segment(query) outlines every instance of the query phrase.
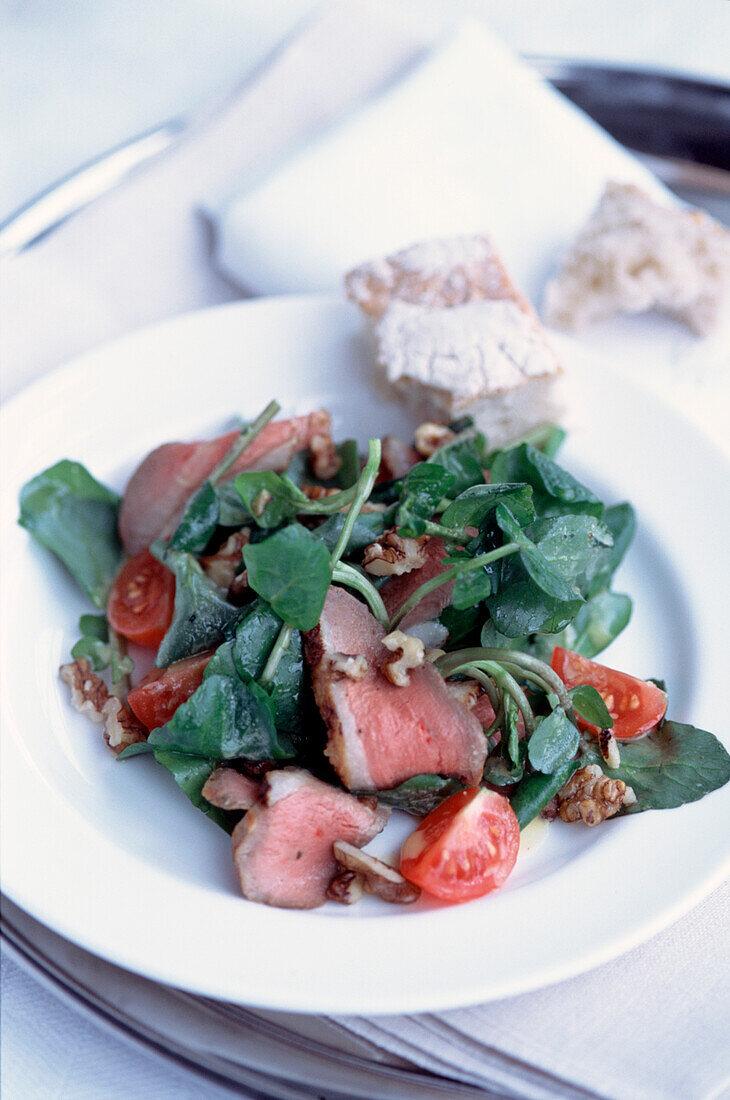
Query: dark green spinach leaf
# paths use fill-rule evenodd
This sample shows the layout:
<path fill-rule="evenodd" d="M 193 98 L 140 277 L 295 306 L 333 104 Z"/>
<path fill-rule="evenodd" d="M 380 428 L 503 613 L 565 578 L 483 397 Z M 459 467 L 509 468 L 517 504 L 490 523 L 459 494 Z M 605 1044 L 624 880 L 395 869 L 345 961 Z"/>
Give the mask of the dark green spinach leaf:
<path fill-rule="evenodd" d="M 294 522 L 256 545 L 249 544 L 242 550 L 250 587 L 267 601 L 283 621 L 300 630 L 311 630 L 318 622 L 331 580 L 330 558 L 326 545 L 300 524 Z"/>
<path fill-rule="evenodd" d="M 122 562 L 122 550 L 117 533 L 118 495 L 94 479 L 82 464 L 63 459 L 24 484 L 20 494 L 20 523 L 33 537 L 57 556 L 97 607 L 104 608 L 113 581 Z"/>
<path fill-rule="evenodd" d="M 228 603 L 191 554 L 168 548 L 160 541 L 151 546 L 152 553 L 174 573 L 176 581 L 174 612 L 172 622 L 159 648 L 156 660 L 157 667 L 166 667 L 175 661 L 202 651 L 219 643 L 231 632 L 242 613 L 240 609 Z"/>
<path fill-rule="evenodd" d="M 504 482 L 526 482 L 532 486 L 534 493 L 534 501 L 538 514 L 543 515 L 555 510 L 561 513 L 570 511 L 589 514 L 600 518 L 603 512 L 603 504 L 593 492 L 579 482 L 546 454 L 526 442 L 495 455 L 491 468 L 491 483 Z"/>
<path fill-rule="evenodd" d="M 442 499 L 452 494 L 456 483 L 456 477 L 442 466 L 434 463 L 422 462 L 413 466 L 404 479 L 401 501 L 397 514 L 397 523 L 400 533 L 408 537 L 418 537 L 425 531 L 425 521 L 432 517 Z"/>
<path fill-rule="evenodd" d="M 584 593 L 588 597 L 593 597 L 607 589 L 634 536 L 636 528 L 636 520 L 634 510 L 629 502 L 606 508 L 601 520 L 610 532 L 613 539 L 613 546 L 606 552 L 589 577 Z"/>
<path fill-rule="evenodd" d="M 263 600 L 256 600 L 247 610 L 246 614 L 238 626 L 231 654 L 235 669 L 244 680 L 259 679 L 283 624 L 281 620 Z M 273 679 L 267 688 L 274 705 L 276 727 L 281 730 L 299 732 L 301 725 L 301 713 L 300 700 L 304 669 L 302 640 L 300 632 L 295 630 L 292 634 L 288 647 L 278 665 Z"/>
<path fill-rule="evenodd" d="M 214 534 L 219 522 L 219 500 L 213 485 L 206 479 L 193 494 L 189 500 L 182 518 L 169 543 L 171 549 L 198 554 L 203 551 Z"/>
<path fill-rule="evenodd" d="M 609 729 L 613 727 L 613 720 L 602 697 L 595 687 L 588 685 L 578 685 L 569 691 L 576 713 L 583 719 L 601 729 Z"/>
<path fill-rule="evenodd" d="M 225 831 L 230 833 L 236 816 L 221 810 L 205 800 L 202 795 L 202 790 L 207 780 L 218 765 L 217 761 L 166 750 L 157 750 L 154 754 L 157 762 L 165 767 L 172 775 L 178 785 L 192 803 Z"/>
<path fill-rule="evenodd" d="M 245 683 L 238 678 L 216 674 L 204 678 L 200 686 L 188 700 L 179 706 L 168 723 L 150 733 L 147 743 L 157 750 L 161 749 L 216 760 L 243 758 L 252 760 L 287 759 L 294 757 L 293 747 L 287 735 L 276 732 L 271 702 L 266 692 L 254 682 Z"/>
<path fill-rule="evenodd" d="M 530 738 L 528 745 L 528 758 L 533 768 L 546 774 L 553 774 L 574 756 L 578 748 L 580 737 L 578 729 L 567 717 L 561 707 L 557 707 L 547 716 L 538 720 L 537 728 Z"/>
<path fill-rule="evenodd" d="M 429 774 L 423 774 L 408 779 L 397 787 L 387 790 L 374 792 L 379 801 L 416 816 L 425 816 L 449 796 L 463 789 L 463 784 L 455 779 Z M 373 792 L 362 792 L 368 794 Z"/>
<path fill-rule="evenodd" d="M 587 763 L 584 757 L 578 757 L 565 763 L 552 774 L 532 773 L 523 779 L 512 794 L 510 800 L 512 808 L 516 815 L 520 829 L 524 829 L 542 810 L 568 781 L 574 772 Z"/>
<path fill-rule="evenodd" d="M 532 500 L 533 495 L 531 485 L 504 483 L 502 484 L 476 485 L 463 491 L 446 509 L 441 518 L 442 525 L 451 529 L 462 531 L 467 527 L 481 528 L 485 521 L 493 515 L 499 502 L 505 504 L 521 527 L 527 526 L 536 516 Z"/>
<path fill-rule="evenodd" d="M 235 478 L 235 487 L 246 509 L 258 526 L 266 528 L 277 527 L 307 507 L 308 499 L 302 491 L 286 477 L 270 471 L 245 471 Z"/>
<path fill-rule="evenodd" d="M 621 813 L 636 813 L 651 809 L 671 808 L 696 800 L 721 787 L 730 780 L 730 756 L 720 741 L 711 733 L 687 724 L 665 721 L 659 730 L 631 742 L 622 742 L 620 746 L 621 763 L 618 769 L 610 769 L 597 753 L 583 758 L 583 763 L 597 763 L 606 775 L 623 781 L 633 789 L 637 799 L 636 803 L 624 808 Z"/>

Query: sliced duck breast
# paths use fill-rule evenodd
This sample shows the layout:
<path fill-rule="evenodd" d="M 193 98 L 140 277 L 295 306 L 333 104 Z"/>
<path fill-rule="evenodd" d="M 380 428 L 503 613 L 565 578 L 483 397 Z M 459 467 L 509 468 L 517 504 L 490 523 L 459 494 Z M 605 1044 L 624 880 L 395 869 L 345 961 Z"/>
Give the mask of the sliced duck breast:
<path fill-rule="evenodd" d="M 380 670 L 385 659 L 393 657 L 381 643 L 386 633 L 364 604 L 343 589 L 331 587 L 318 626 L 305 635 L 305 651 L 311 670 L 315 699 L 329 731 L 326 754 L 345 786 L 353 790 L 389 789 L 418 774 L 429 773 L 457 777 L 468 785 L 479 783 L 487 750 L 483 729 L 477 718 L 451 695 L 442 677 L 428 660 L 410 671 L 407 685 L 394 686 Z M 341 655 L 362 655 L 367 663 L 367 673 L 356 681 L 337 670 Z"/>
<path fill-rule="evenodd" d="M 419 568 L 399 576 L 393 576 L 384 584 L 380 591 L 387 611 L 391 617 L 421 585 L 450 567 L 442 562 L 448 555 L 444 542 L 439 537 L 432 537 L 424 547 L 425 561 Z M 398 625 L 400 629 L 407 631 L 413 625 L 437 619 L 446 606 L 450 603 L 454 582 L 450 581 L 427 594 L 404 618 Z"/>
<path fill-rule="evenodd" d="M 123 497 L 119 518 L 119 533 L 128 554 L 135 554 L 160 537 L 169 537 L 173 532 L 191 495 L 209 475 L 235 442 L 238 432 L 234 431 L 209 441 L 174 442 L 161 445 L 147 456 L 132 475 Z M 285 470 L 295 453 L 307 447 L 315 436 L 330 436 L 330 416 L 325 410 L 319 410 L 306 416 L 270 422 L 241 454 L 226 476 L 227 480 L 245 469 Z"/>
<path fill-rule="evenodd" d="M 232 837 L 233 856 L 243 894 L 251 900 L 285 908 L 313 908 L 325 903 L 327 889 L 339 869 L 333 851 L 334 842 L 341 839 L 361 848 L 383 829 L 389 816 L 388 807 L 378 807 L 373 799 L 360 799 L 320 781 L 303 769 L 285 768 L 267 774 L 261 797 L 235 827 Z"/>
<path fill-rule="evenodd" d="M 256 802 L 259 796 L 261 788 L 260 782 L 242 774 L 232 767 L 226 766 L 220 766 L 214 770 L 202 788 L 202 796 L 214 806 L 230 811 L 245 811 L 251 808 Z"/>

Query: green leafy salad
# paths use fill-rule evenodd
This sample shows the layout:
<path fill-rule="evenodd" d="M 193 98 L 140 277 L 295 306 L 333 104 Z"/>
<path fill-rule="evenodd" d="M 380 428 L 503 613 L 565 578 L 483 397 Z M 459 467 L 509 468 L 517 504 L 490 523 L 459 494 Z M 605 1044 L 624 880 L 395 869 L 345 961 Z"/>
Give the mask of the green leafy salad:
<path fill-rule="evenodd" d="M 191 803 L 233 836 L 234 859 L 244 895 L 269 904 L 308 907 L 329 899 L 349 902 L 365 890 L 390 900 L 413 901 L 420 890 L 453 902 L 479 896 L 502 884 L 515 863 L 520 832 L 537 816 L 585 825 L 696 800 L 729 781 L 730 756 L 713 734 L 667 718 L 665 685 L 608 668 L 594 660 L 630 622 L 632 599 L 610 587 L 636 529 L 631 504 L 606 504 L 556 461 L 564 432 L 551 426 L 496 452 L 468 420 L 439 428 L 435 446 L 398 445 L 399 463 L 388 462 L 389 441 L 373 438 L 363 455 L 354 440 L 332 442 L 326 413 L 280 421 L 275 401 L 256 420 L 213 442 L 164 445 L 143 461 L 122 498 L 74 461 L 62 460 L 27 483 L 20 496 L 20 524 L 60 559 L 98 613 L 81 616 L 79 640 L 62 672 L 74 704 L 96 719 L 119 762 L 146 753 L 172 776 Z M 383 826 L 392 806 L 423 819 L 403 846 L 398 870 L 361 850 Z"/>

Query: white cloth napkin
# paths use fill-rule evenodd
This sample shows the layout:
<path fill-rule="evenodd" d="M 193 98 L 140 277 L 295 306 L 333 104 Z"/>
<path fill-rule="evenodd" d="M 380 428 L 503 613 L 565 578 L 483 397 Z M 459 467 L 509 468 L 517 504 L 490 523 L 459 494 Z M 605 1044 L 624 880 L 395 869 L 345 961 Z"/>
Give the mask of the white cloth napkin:
<path fill-rule="evenodd" d="M 261 221 L 252 249 L 235 253 L 236 280 L 250 288 L 285 289 L 291 286 L 286 254 L 296 258 L 298 286 L 332 284 L 334 270 L 423 233 L 484 226 L 493 233 L 518 279 L 534 294 L 565 235 L 586 214 L 606 174 L 646 179 L 632 159 L 546 89 L 478 24 L 457 34 L 380 102 L 288 164 L 283 157 L 367 101 L 416 63 L 429 38 L 422 28 L 396 22 L 385 5 L 363 2 L 331 5 L 272 59 L 231 102 L 195 125 L 179 146 L 25 254 L 3 262 L 3 321 L 0 350 L 7 393 L 71 355 L 141 323 L 235 296 L 235 290 L 210 270 L 204 225 L 192 213 L 237 181 L 241 199 L 223 203 L 222 238 L 229 265 L 256 203 Z M 719 1097 L 726 1071 L 728 1003 L 723 984 L 728 968 L 727 892 L 716 895 L 670 931 L 610 966 L 538 993 L 466 1010 L 427 1016 L 340 1020 L 336 1023 L 417 1064 L 519 1097 L 599 1095 L 618 1099 Z M 695 361 L 703 397 L 684 402 L 707 425 L 724 423 L 728 406 L 707 398 L 706 377 L 712 344 L 700 344 L 666 322 L 654 320 L 601 329 L 596 337 L 603 348 L 617 349 L 664 385 Z M 326 229 L 327 200 L 334 220 L 338 198 L 354 178 L 358 201 L 376 195 L 370 214 L 338 222 L 335 234 Z M 307 180 L 313 265 L 307 268 L 306 203 L 288 211 L 295 179 Z M 500 105 L 488 157 L 475 147 L 490 105 Z M 481 196 L 458 179 L 471 168 L 484 187 L 484 213 L 474 204 Z M 514 103 L 523 102 L 541 123 L 526 132 L 514 111 Z M 444 194 L 452 222 L 428 221 Z M 449 153 L 434 183 L 426 186 L 428 165 Z M 446 145 L 434 145 L 428 135 L 432 119 Z M 541 149 L 539 158 L 525 155 L 527 137 Z M 380 237 L 375 212 L 384 214 L 390 212 Z M 340 192 L 331 171 L 335 163 L 343 173 Z M 470 223 L 456 219 L 456 211 L 469 211 Z M 402 128 L 389 128 L 392 108 Z M 566 179 L 570 201 L 559 191 Z M 368 139 L 358 154 L 358 134 Z"/>

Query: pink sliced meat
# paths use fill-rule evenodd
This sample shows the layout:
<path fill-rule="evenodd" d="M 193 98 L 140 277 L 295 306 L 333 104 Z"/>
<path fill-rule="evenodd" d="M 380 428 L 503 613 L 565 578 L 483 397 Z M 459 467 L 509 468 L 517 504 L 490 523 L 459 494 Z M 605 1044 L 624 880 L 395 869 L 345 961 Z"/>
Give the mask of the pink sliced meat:
<path fill-rule="evenodd" d="M 378 807 L 373 799 L 360 799 L 320 781 L 303 769 L 285 768 L 267 774 L 261 797 L 234 829 L 232 837 L 233 856 L 243 894 L 251 900 L 285 908 L 313 908 L 325 903 L 327 889 L 339 868 L 332 851 L 335 840 L 344 840 L 358 847 L 364 846 L 385 827 L 389 814 L 388 807 Z"/>
<path fill-rule="evenodd" d="M 441 563 L 448 556 L 443 540 L 433 536 L 426 545 L 426 560 L 421 567 L 408 573 L 391 577 L 380 590 L 387 612 L 392 617 L 418 587 L 450 567 Z M 407 632 L 409 627 L 415 624 L 437 619 L 446 606 L 450 603 L 454 582 L 450 581 L 439 587 L 424 597 L 405 617 L 398 627 Z"/>
<path fill-rule="evenodd" d="M 470 786 L 480 781 L 486 755 L 486 743 L 480 721 L 451 696 L 442 677 L 429 661 L 410 671 L 410 683 L 397 688 L 379 670 L 387 651 L 381 643 L 386 631 L 359 600 L 341 588 L 331 587 L 318 626 L 305 636 L 305 651 L 311 670 L 314 695 L 329 732 L 326 754 L 345 786 L 355 790 L 389 789 L 418 774 L 431 773 L 457 777 Z M 331 658 L 341 655 L 364 655 L 369 667 L 363 679 L 355 680 L 335 670 Z"/>
<path fill-rule="evenodd" d="M 251 808 L 257 801 L 261 787 L 261 783 L 242 774 L 231 767 L 221 766 L 214 770 L 202 788 L 202 796 L 214 806 L 231 811 L 245 811 Z"/>
<path fill-rule="evenodd" d="M 189 498 L 229 450 L 239 433 L 234 431 L 210 441 L 180 442 L 166 443 L 152 451 L 134 472 L 127 486 L 120 509 L 119 530 L 123 545 L 129 554 L 135 554 L 160 537 L 169 537 L 173 532 Z M 307 447 L 315 436 L 330 434 L 330 416 L 325 410 L 319 410 L 306 416 L 270 422 L 242 453 L 227 475 L 226 480 L 245 469 L 285 470 L 295 453 Z"/>

